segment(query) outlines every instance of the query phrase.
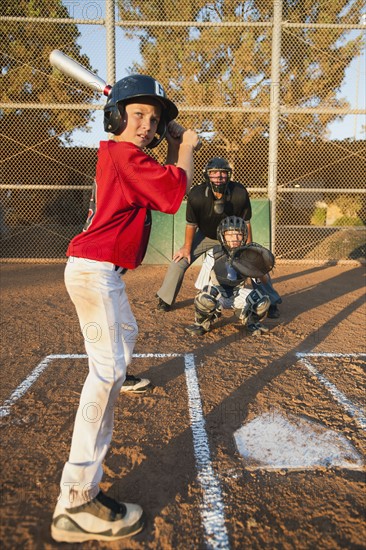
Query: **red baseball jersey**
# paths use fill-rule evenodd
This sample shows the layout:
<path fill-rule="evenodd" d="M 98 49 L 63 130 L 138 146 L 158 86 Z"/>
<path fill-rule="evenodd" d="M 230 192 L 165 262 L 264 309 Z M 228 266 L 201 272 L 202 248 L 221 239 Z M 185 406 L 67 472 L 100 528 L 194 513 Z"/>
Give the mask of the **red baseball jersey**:
<path fill-rule="evenodd" d="M 124 268 L 133 269 L 140 265 L 145 255 L 151 230 L 151 209 L 174 215 L 179 208 L 186 192 L 186 174 L 183 169 L 170 165 L 163 166 L 130 142 L 102 141 L 98 152 L 95 185 L 87 220 L 83 232 L 71 239 L 66 255 L 101 261 L 107 261 Z"/>

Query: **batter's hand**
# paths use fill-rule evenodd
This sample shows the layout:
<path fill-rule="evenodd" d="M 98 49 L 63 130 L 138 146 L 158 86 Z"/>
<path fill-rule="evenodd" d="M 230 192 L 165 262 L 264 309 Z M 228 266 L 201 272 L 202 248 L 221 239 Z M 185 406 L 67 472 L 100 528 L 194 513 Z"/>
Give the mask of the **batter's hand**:
<path fill-rule="evenodd" d="M 169 144 L 175 145 L 179 146 L 181 144 L 182 140 L 182 136 L 185 131 L 185 128 L 181 125 L 175 121 L 174 120 L 168 123 L 166 134 L 166 138 Z"/>
<path fill-rule="evenodd" d="M 190 265 L 191 261 L 190 250 L 189 250 L 184 246 L 183 245 L 173 256 L 173 261 L 177 263 L 178 262 L 185 257 Z"/>
<path fill-rule="evenodd" d="M 202 143 L 194 130 L 188 130 L 174 120 L 169 123 L 167 127 L 166 138 L 169 144 L 180 145 L 184 141 L 187 143 L 192 145 L 195 151 L 196 151 L 201 147 Z M 182 134 L 186 134 L 184 138 Z"/>

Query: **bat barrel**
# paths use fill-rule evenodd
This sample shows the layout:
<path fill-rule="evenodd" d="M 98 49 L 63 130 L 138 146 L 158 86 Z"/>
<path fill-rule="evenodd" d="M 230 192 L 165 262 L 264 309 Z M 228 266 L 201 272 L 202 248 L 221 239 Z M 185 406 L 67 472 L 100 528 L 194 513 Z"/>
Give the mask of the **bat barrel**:
<path fill-rule="evenodd" d="M 56 67 L 59 71 L 80 83 L 83 84 L 89 88 L 108 96 L 112 86 L 107 85 L 105 81 L 62 52 L 58 50 L 53 50 L 50 55 L 50 62 L 52 66 Z"/>

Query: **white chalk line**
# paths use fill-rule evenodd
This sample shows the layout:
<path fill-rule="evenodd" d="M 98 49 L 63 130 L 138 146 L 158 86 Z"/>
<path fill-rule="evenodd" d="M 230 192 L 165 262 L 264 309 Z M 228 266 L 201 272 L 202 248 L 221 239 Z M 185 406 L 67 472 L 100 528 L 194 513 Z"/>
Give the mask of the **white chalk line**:
<path fill-rule="evenodd" d="M 3 404 L 0 408 L 0 418 L 2 418 L 9 415 L 11 407 L 25 394 L 42 373 L 49 365 L 50 362 L 57 359 L 82 359 L 87 358 L 87 354 L 49 354 L 44 360 L 40 362 L 26 379 L 15 389 L 11 395 Z M 165 357 L 178 357 L 182 354 L 157 354 L 150 353 L 146 354 L 134 354 L 133 357 L 140 358 Z"/>
<path fill-rule="evenodd" d="M 299 358 L 305 357 L 328 357 L 332 358 L 353 357 L 355 358 L 360 357 L 366 357 L 366 353 L 341 353 L 321 352 L 296 352 L 296 356 Z"/>
<path fill-rule="evenodd" d="M 42 361 L 37 365 L 31 373 L 13 392 L 0 408 L 0 418 L 2 418 L 9 415 L 12 405 L 26 393 L 32 385 L 39 377 L 42 373 L 49 365 L 49 363 L 55 359 L 74 358 L 83 358 L 87 355 L 49 355 Z"/>
<path fill-rule="evenodd" d="M 361 407 L 359 407 L 352 402 L 331 382 L 321 373 L 316 368 L 311 362 L 307 360 L 307 357 L 327 357 L 331 358 L 346 357 L 355 357 L 366 356 L 366 354 L 361 353 L 359 354 L 353 354 L 309 353 L 296 353 L 299 360 L 317 379 L 329 392 L 338 404 L 340 404 L 346 411 L 363 430 L 366 430 L 366 417 Z"/>
<path fill-rule="evenodd" d="M 184 355 L 186 381 L 188 392 L 189 411 L 193 436 L 194 451 L 199 480 L 203 494 L 203 503 L 201 511 L 202 515 L 204 528 L 207 536 L 207 548 L 214 549 L 227 549 L 230 547 L 225 522 L 224 507 L 220 483 L 212 467 L 211 457 L 203 412 L 197 375 L 193 353 Z"/>
<path fill-rule="evenodd" d="M 230 548 L 225 522 L 224 507 L 220 483 L 213 469 L 205 424 L 196 369 L 193 354 L 175 354 L 148 353 L 144 354 L 132 354 L 136 358 L 157 358 L 184 357 L 185 371 L 190 419 L 193 437 L 193 444 L 197 475 L 203 494 L 202 498 L 201 515 L 206 538 L 206 547 L 210 550 L 226 550 Z M 32 385 L 53 360 L 62 359 L 87 359 L 87 354 L 53 354 L 48 356 L 38 364 L 28 377 L 22 382 L 0 408 L 0 418 L 9 415 L 12 405 L 26 393 Z"/>

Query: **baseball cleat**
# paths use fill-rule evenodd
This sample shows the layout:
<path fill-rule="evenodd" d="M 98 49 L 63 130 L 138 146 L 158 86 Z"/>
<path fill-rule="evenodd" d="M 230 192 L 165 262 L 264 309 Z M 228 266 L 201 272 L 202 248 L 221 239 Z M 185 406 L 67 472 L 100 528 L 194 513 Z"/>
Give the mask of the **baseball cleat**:
<path fill-rule="evenodd" d="M 101 490 L 96 497 L 90 501 L 77 507 L 70 508 L 66 508 L 59 503 L 56 506 L 53 517 L 51 528 L 51 535 L 54 540 L 58 542 L 78 543 L 91 540 L 112 541 L 131 536 L 141 531 L 144 526 L 144 517 L 142 508 L 138 504 L 120 503 L 104 494 Z"/>
<path fill-rule="evenodd" d="M 171 307 L 171 305 L 170 305 L 165 302 L 160 298 L 159 297 L 158 302 L 157 309 L 165 312 L 170 311 Z"/>
<path fill-rule="evenodd" d="M 147 392 L 153 388 L 150 380 L 148 379 L 135 377 L 135 376 L 127 374 L 126 379 L 123 384 L 120 391 L 123 393 L 136 393 L 141 394 Z"/>
<path fill-rule="evenodd" d="M 279 318 L 280 316 L 280 311 L 277 305 L 271 305 L 269 308 L 267 315 L 268 318 L 273 318 L 271 319 Z"/>
<path fill-rule="evenodd" d="M 246 326 L 247 331 L 253 336 L 261 336 L 261 335 L 269 332 L 269 329 L 260 323 L 258 322 L 256 323 L 252 323 Z"/>
<path fill-rule="evenodd" d="M 201 325 L 193 324 L 188 326 L 184 329 L 188 334 L 196 336 L 203 336 L 207 331 Z"/>

